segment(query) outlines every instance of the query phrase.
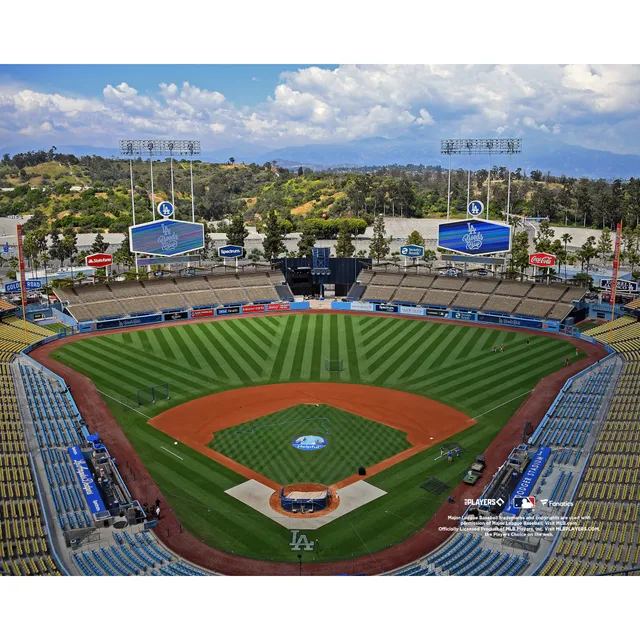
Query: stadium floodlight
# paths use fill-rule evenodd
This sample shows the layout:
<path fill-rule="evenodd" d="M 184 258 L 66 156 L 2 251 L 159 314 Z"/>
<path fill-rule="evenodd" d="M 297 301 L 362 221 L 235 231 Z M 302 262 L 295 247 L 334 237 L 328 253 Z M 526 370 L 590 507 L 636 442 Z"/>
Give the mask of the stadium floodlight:
<path fill-rule="evenodd" d="M 450 200 L 451 156 L 469 154 L 467 207 L 470 201 L 470 160 L 472 155 L 509 155 L 507 208 L 506 217 L 509 223 L 510 204 L 511 160 L 511 155 L 522 153 L 522 138 L 468 138 L 464 139 L 441 139 L 441 155 L 449 155 L 449 185 L 447 205 L 447 219 L 450 214 Z M 489 214 L 490 192 L 491 159 L 489 159 L 486 216 L 488 220 Z"/>
<path fill-rule="evenodd" d="M 190 164 L 191 206 L 192 222 L 195 222 L 195 209 L 193 175 L 193 158 L 201 155 L 201 146 L 199 140 L 177 140 L 163 139 L 155 140 L 129 139 L 119 141 L 119 151 L 121 156 L 130 158 L 130 172 L 132 207 L 133 226 L 136 224 L 135 211 L 133 167 L 133 158 L 149 156 L 151 185 L 151 196 L 153 220 L 156 220 L 156 209 L 153 172 L 153 157 L 170 157 L 171 192 L 171 204 L 173 208 L 173 216 L 175 220 L 175 205 L 173 157 L 184 157 L 188 159 Z M 136 275 L 138 270 L 138 262 L 136 253 Z"/>
<path fill-rule="evenodd" d="M 121 140 L 119 145 L 120 155 L 129 157 L 140 156 L 200 156 L 201 152 L 200 141 L 196 140 Z"/>

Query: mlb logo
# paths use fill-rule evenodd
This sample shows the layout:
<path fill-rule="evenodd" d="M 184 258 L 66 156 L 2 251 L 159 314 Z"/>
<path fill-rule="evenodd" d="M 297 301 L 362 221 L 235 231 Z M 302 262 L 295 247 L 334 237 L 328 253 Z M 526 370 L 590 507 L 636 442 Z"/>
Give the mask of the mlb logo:
<path fill-rule="evenodd" d="M 519 509 L 535 509 L 535 504 L 536 498 L 532 496 L 524 496 L 522 497 L 514 497 L 512 501 L 514 508 Z"/>

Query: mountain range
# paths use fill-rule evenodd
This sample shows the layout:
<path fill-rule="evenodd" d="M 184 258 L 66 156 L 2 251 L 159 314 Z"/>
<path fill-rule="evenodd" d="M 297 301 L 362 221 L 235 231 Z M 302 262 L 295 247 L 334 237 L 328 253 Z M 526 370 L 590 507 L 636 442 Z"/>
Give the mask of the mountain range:
<path fill-rule="evenodd" d="M 287 167 L 308 167 L 319 170 L 324 168 L 401 165 L 448 166 L 448 160 L 440 154 L 440 139 L 421 136 L 404 136 L 395 138 L 374 137 L 341 143 L 311 144 L 272 149 L 268 147 L 241 142 L 233 146 L 214 150 L 203 150 L 200 159 L 212 162 L 226 162 L 231 156 L 238 162 L 263 164 L 268 161 Z M 523 139 L 522 154 L 512 159 L 512 169 L 519 167 L 529 172 L 535 168 L 555 176 L 564 176 L 614 179 L 640 176 L 640 156 L 589 149 L 584 147 L 566 144 L 547 134 L 535 134 Z M 105 157 L 119 157 L 117 148 L 65 145 L 58 145 L 58 152 L 79 155 L 97 155 Z M 466 155 L 453 157 L 452 168 L 467 168 L 468 159 Z M 471 168 L 475 169 L 488 167 L 489 158 L 473 158 Z M 507 156 L 495 156 L 490 164 L 508 166 Z M 0 155 L 6 153 L 13 154 L 31 149 L 8 147 L 0 150 Z"/>

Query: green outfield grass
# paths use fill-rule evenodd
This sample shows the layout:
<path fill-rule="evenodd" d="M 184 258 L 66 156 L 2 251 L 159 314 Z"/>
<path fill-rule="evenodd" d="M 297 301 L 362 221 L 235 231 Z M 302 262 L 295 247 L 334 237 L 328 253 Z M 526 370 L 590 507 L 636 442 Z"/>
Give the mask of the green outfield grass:
<path fill-rule="evenodd" d="M 283 382 L 326 381 L 366 384 L 413 392 L 450 405 L 476 419 L 478 423 L 455 437 L 468 452 L 452 464 L 438 459 L 438 445 L 367 479 L 388 494 L 319 529 L 315 535 L 320 541 L 320 552 L 306 553 L 305 562 L 349 558 L 393 546 L 423 526 L 448 495 L 432 495 L 419 487 L 432 474 L 454 487 L 475 456 L 483 452 L 541 378 L 561 368 L 566 357 L 575 360 L 575 346 L 550 336 L 532 335 L 527 346 L 527 335 L 480 326 L 472 327 L 385 317 L 338 314 L 297 314 L 265 317 L 249 317 L 99 336 L 65 345 L 53 353 L 54 358 L 92 378 L 140 456 L 185 527 L 207 543 L 233 553 L 269 559 L 297 561 L 296 554 L 289 550 L 290 532 L 228 495 L 225 491 L 246 479 L 196 451 L 180 447 L 181 460 L 160 448 L 173 446 L 172 439 L 147 424 L 147 418 L 191 399 L 234 388 Z M 133 411 L 120 404 L 134 400 L 136 389 L 169 382 L 171 399 Z M 344 371 L 326 372 L 325 359 L 344 359 Z M 492 353 L 492 346 L 505 344 L 505 353 Z"/>
<path fill-rule="evenodd" d="M 338 409 L 328 405 L 310 405 L 306 404 L 293 407 L 217 432 L 209 446 L 226 456 L 254 470 L 281 485 L 304 482 L 330 485 L 355 473 L 360 466 L 369 467 L 410 447 L 404 432 Z M 326 446 L 317 450 L 301 450 L 293 446 L 293 440 L 304 435 L 321 436 L 326 442 Z"/>

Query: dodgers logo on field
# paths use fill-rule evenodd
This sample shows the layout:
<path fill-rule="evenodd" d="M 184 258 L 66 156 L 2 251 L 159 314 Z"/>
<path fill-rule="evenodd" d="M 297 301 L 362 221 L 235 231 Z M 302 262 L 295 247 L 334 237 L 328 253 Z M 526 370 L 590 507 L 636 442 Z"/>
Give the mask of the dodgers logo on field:
<path fill-rule="evenodd" d="M 296 448 L 302 450 L 317 450 L 321 449 L 325 447 L 327 443 L 323 437 L 312 435 L 307 435 L 305 436 L 301 436 L 297 438 L 292 441 L 292 445 Z"/>

